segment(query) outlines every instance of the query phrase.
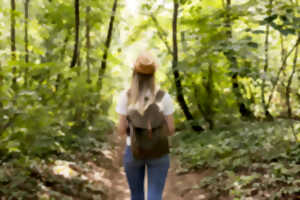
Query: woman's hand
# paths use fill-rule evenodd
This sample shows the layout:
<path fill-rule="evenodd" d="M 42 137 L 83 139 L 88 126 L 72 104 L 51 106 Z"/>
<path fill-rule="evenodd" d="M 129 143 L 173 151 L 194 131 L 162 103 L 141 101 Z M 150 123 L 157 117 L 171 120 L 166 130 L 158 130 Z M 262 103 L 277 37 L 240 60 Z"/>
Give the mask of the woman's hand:
<path fill-rule="evenodd" d="M 174 135 L 175 130 L 174 119 L 173 115 L 167 115 L 166 114 L 165 119 L 167 123 L 167 125 L 169 132 L 168 136 L 170 136 Z"/>

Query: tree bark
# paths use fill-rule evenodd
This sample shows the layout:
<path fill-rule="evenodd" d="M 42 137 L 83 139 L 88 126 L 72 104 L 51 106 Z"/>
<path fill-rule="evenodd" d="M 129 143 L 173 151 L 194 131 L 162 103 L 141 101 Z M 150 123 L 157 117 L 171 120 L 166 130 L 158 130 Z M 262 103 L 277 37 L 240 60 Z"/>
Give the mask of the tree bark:
<path fill-rule="evenodd" d="M 10 14 L 11 21 L 11 25 L 10 29 L 11 29 L 10 33 L 11 45 L 11 57 L 12 61 L 16 61 L 16 35 L 15 31 L 16 21 L 15 17 L 16 5 L 15 0 L 11 0 L 11 16 Z M 13 86 L 15 89 L 16 85 L 16 68 L 17 67 L 13 66 Z"/>
<path fill-rule="evenodd" d="M 239 109 L 241 116 L 248 118 L 253 116 L 253 113 L 249 110 L 245 104 L 244 104 L 242 95 L 240 91 L 240 88 L 238 80 L 238 73 L 236 72 L 232 72 L 231 78 L 233 94 L 234 92 Z M 232 29 L 230 16 L 231 14 L 231 0 L 226 0 L 226 12 L 227 10 L 226 17 L 226 21 L 225 23 L 227 28 L 226 32 L 228 39 L 232 39 Z M 227 50 L 229 51 L 224 52 L 225 55 L 228 60 L 229 60 L 231 68 L 236 69 L 238 68 L 238 64 L 237 59 L 235 55 L 235 52 L 231 50 L 232 51 Z M 229 42 L 230 44 L 231 46 L 231 42 Z"/>
<path fill-rule="evenodd" d="M 70 66 L 72 68 L 76 65 L 78 57 L 78 51 L 79 35 L 80 18 L 79 4 L 79 0 L 74 0 L 75 16 L 75 42 L 73 52 L 72 60 Z"/>
<path fill-rule="evenodd" d="M 113 28 L 114 22 L 117 6 L 118 0 L 114 0 L 113 6 L 112 9 L 112 13 L 109 24 L 106 41 L 105 43 L 105 47 L 104 52 L 101 63 L 101 67 L 98 74 L 98 85 L 99 91 L 101 91 L 102 85 L 103 76 L 105 72 L 107 64 L 107 58 L 110 45 L 112 37 Z"/>
<path fill-rule="evenodd" d="M 89 20 L 90 16 L 90 6 L 87 6 L 86 9 L 86 56 L 87 72 L 87 83 L 91 83 L 90 72 L 90 24 Z"/>
<path fill-rule="evenodd" d="M 25 0 L 24 7 L 25 11 L 24 9 L 25 15 L 25 31 L 24 29 L 25 33 L 24 35 L 25 49 L 25 63 L 27 64 L 29 63 L 29 52 L 28 47 L 29 43 L 28 38 L 28 28 L 29 12 L 29 1 L 31 0 Z M 28 65 L 26 66 L 25 71 L 25 86 L 28 86 Z"/>
<path fill-rule="evenodd" d="M 194 118 L 189 110 L 189 109 L 184 98 L 182 89 L 181 80 L 181 79 L 178 68 L 177 69 L 178 61 L 178 55 L 177 36 L 177 23 L 178 11 L 179 5 L 178 0 L 174 0 L 174 6 L 173 19 L 172 26 L 173 32 L 172 30 L 173 38 L 173 57 L 172 68 L 175 80 L 176 92 L 177 96 L 177 100 L 185 116 L 188 121 L 192 121 L 195 119 Z M 195 131 L 202 131 L 203 129 L 202 127 L 193 125 L 194 126 L 192 126 Z"/>

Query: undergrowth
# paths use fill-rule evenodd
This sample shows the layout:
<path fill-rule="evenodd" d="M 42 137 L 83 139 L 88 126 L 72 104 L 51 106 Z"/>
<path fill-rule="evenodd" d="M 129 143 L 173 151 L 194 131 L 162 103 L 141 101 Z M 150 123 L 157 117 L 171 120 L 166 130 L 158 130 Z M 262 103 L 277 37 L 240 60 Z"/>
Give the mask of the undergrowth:
<path fill-rule="evenodd" d="M 209 191 L 211 195 L 210 199 L 217 199 L 221 196 L 227 196 L 235 200 L 242 199 L 300 199 L 300 144 L 299 140 L 300 122 L 294 122 L 294 131 L 292 131 L 291 125 L 291 121 L 285 120 L 277 120 L 272 122 L 247 122 L 239 121 L 233 122 L 229 125 L 224 125 L 213 130 L 208 130 L 202 133 L 198 133 L 188 130 L 177 132 L 173 139 L 176 147 L 172 149 L 172 152 L 178 155 L 183 166 L 188 169 L 200 169 L 207 168 L 214 169 L 214 173 L 200 181 L 194 188 L 204 188 Z"/>

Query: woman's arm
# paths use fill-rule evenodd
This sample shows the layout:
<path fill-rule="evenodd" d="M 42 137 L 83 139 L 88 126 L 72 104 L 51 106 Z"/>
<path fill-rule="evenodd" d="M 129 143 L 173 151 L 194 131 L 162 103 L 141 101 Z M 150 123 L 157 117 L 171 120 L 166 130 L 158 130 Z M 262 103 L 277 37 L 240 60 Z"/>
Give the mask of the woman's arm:
<path fill-rule="evenodd" d="M 128 124 L 128 122 L 126 118 L 126 115 L 119 114 L 119 118 L 118 129 L 117 129 L 120 136 L 126 136 L 126 131 Z"/>
<path fill-rule="evenodd" d="M 165 120 L 166 120 L 169 132 L 168 136 L 170 136 L 174 135 L 175 130 L 174 119 L 173 115 L 171 114 L 172 115 L 167 115 L 165 116 Z"/>

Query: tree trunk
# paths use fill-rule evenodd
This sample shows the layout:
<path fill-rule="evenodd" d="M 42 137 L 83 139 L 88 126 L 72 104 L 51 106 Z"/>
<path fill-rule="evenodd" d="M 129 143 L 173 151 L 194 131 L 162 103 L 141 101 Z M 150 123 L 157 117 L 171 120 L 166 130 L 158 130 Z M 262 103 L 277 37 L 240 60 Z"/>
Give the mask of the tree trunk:
<path fill-rule="evenodd" d="M 203 81 L 203 85 L 205 89 L 207 94 L 206 99 L 202 105 L 199 101 L 200 98 L 204 98 L 200 96 L 200 92 L 198 87 L 196 86 L 194 87 L 195 91 L 194 91 L 197 102 L 198 109 L 201 113 L 203 117 L 208 124 L 209 125 L 209 129 L 212 130 L 214 127 L 214 123 L 213 118 L 214 114 L 213 105 L 214 100 L 213 97 L 213 75 L 212 64 L 210 63 L 209 65 L 207 77 L 207 81 Z"/>
<path fill-rule="evenodd" d="M 265 44 L 265 58 L 264 69 L 264 73 L 262 78 L 261 95 L 262 104 L 264 109 L 265 117 L 268 119 L 273 119 L 272 115 L 270 114 L 268 110 L 268 106 L 265 101 L 265 85 L 266 77 L 269 65 L 269 38 L 270 26 L 268 23 L 266 26 Z M 269 17 L 272 13 L 272 6 L 273 0 L 269 0 L 269 8 L 267 12 L 267 14 Z"/>
<path fill-rule="evenodd" d="M 11 21 L 11 29 L 10 33 L 11 45 L 11 57 L 12 61 L 16 61 L 16 38 L 15 29 L 16 21 L 15 17 L 16 5 L 15 0 L 11 0 L 11 17 L 10 15 Z M 16 68 L 17 67 L 13 66 L 13 71 L 12 69 L 13 75 L 13 88 L 16 88 Z"/>
<path fill-rule="evenodd" d="M 178 11 L 179 3 L 178 5 L 178 0 L 174 0 L 174 6 L 173 19 L 172 26 L 173 32 L 172 30 L 173 36 L 173 58 L 172 67 L 175 80 L 175 83 L 177 95 L 177 99 L 180 106 L 185 116 L 188 121 L 193 121 L 194 119 L 187 105 L 183 95 L 181 82 L 181 78 L 177 67 L 178 63 L 178 56 L 177 37 L 177 23 Z M 202 131 L 203 129 L 202 127 L 193 125 L 193 129 L 196 131 Z"/>
<path fill-rule="evenodd" d="M 112 37 L 112 34 L 114 22 L 117 6 L 118 0 L 114 0 L 113 6 L 112 9 L 112 13 L 109 24 L 107 36 L 105 44 L 104 54 L 103 55 L 101 63 L 101 67 L 99 71 L 98 78 L 98 85 L 99 91 L 101 91 L 102 85 L 103 76 L 105 72 L 107 64 L 107 58 L 110 45 Z"/>
<path fill-rule="evenodd" d="M 280 69 L 279 69 L 275 78 L 274 83 L 272 87 L 270 97 L 269 95 L 268 101 L 266 107 L 267 105 L 267 109 L 270 106 L 271 102 L 272 99 L 275 91 L 275 89 L 279 81 L 280 75 L 281 73 L 285 68 L 287 64 L 287 60 L 292 53 L 298 46 L 300 42 L 300 35 L 299 35 L 295 44 L 285 56 L 282 60 L 282 63 Z"/>
<path fill-rule="evenodd" d="M 173 53 L 169 44 L 168 43 L 167 38 L 167 34 L 159 24 L 159 23 L 156 18 L 153 14 L 151 14 L 151 18 L 153 21 L 157 29 L 158 36 L 165 45 L 167 49 L 168 53 L 172 55 Z"/>
<path fill-rule="evenodd" d="M 184 52 L 189 50 L 188 49 L 187 43 L 185 37 L 185 33 L 183 30 L 180 34 L 181 36 L 181 40 L 182 48 Z"/>
<path fill-rule="evenodd" d="M 78 49 L 77 59 L 76 66 L 78 66 L 76 70 L 77 76 L 79 77 L 81 73 L 81 66 L 80 68 L 81 64 L 81 49 L 80 51 L 81 47 L 81 41 L 79 36 Z"/>
<path fill-rule="evenodd" d="M 87 83 L 91 83 L 90 72 L 90 24 L 89 20 L 90 14 L 90 6 L 87 6 L 86 9 L 86 56 L 87 72 Z"/>
<path fill-rule="evenodd" d="M 295 52 L 295 54 L 293 62 L 293 67 L 292 72 L 288 80 L 288 83 L 286 89 L 286 102 L 288 109 L 288 117 L 291 118 L 292 116 L 292 110 L 290 102 L 290 91 L 293 78 L 294 74 L 295 74 L 296 70 L 298 55 L 298 47 L 297 45 Z"/>
<path fill-rule="evenodd" d="M 64 60 L 66 50 L 68 41 L 69 41 L 70 35 L 70 31 L 67 31 L 67 34 L 64 40 L 64 42 L 61 52 L 61 56 L 60 59 L 62 63 Z"/>
<path fill-rule="evenodd" d="M 75 65 L 80 66 L 81 66 L 81 56 L 80 58 L 81 54 L 81 50 L 80 52 L 81 44 L 79 39 L 78 46 L 78 51 L 77 60 L 77 64 Z M 77 71 L 80 72 L 80 70 Z"/>
<path fill-rule="evenodd" d="M 76 65 L 78 57 L 78 51 L 79 35 L 80 18 L 79 4 L 79 0 L 74 0 L 75 16 L 75 42 L 73 52 L 72 60 L 70 66 L 72 68 Z"/>
<path fill-rule="evenodd" d="M 234 92 L 239 109 L 241 116 L 248 118 L 253 116 L 253 113 L 249 110 L 245 104 L 244 104 L 242 95 L 240 91 L 240 88 L 238 80 L 238 73 L 236 72 L 232 72 L 231 78 L 233 94 Z M 226 17 L 226 21 L 225 23 L 227 28 L 226 33 L 228 40 L 232 39 L 232 33 L 231 18 L 230 20 L 231 14 L 231 0 L 226 0 L 226 11 L 227 9 Z M 238 64 L 237 59 L 235 55 L 235 52 L 231 50 L 232 51 L 228 51 L 224 52 L 224 53 L 226 57 L 230 63 L 230 68 L 235 69 L 239 68 L 238 67 Z M 229 45 L 231 45 L 231 42 L 229 42 Z"/>
<path fill-rule="evenodd" d="M 207 122 L 209 123 L 209 128 L 212 129 L 214 128 L 213 113 L 214 115 L 213 107 L 214 103 L 213 105 L 213 75 L 212 65 L 210 62 L 209 66 L 208 75 L 208 79 L 206 85 L 206 89 L 208 96 L 208 98 L 211 102 L 210 106 L 207 108 L 208 112 Z"/>
<path fill-rule="evenodd" d="M 66 50 L 67 44 L 69 40 L 70 36 L 70 31 L 67 31 L 66 38 L 65 36 L 63 47 L 62 46 L 60 61 L 63 63 Z M 55 87 L 55 91 L 57 91 L 60 83 L 61 83 L 62 75 L 61 73 L 58 73 L 56 78 Z"/>
<path fill-rule="evenodd" d="M 29 1 L 31 0 L 25 0 L 24 6 L 25 16 L 25 28 L 24 32 L 25 31 L 24 35 L 25 49 L 25 63 L 27 64 L 29 63 L 29 52 L 28 47 L 29 43 L 28 38 L 28 28 L 29 12 Z M 28 84 L 28 65 L 26 66 L 25 71 L 25 85 L 27 88 Z"/>
<path fill-rule="evenodd" d="M 0 61 L 0 88 L 2 88 L 3 84 L 3 78 L 4 78 L 2 74 L 4 74 L 2 72 L 2 68 L 1 63 Z M 2 109 L 3 108 L 3 104 L 1 100 L 0 101 L 0 112 L 2 112 L 1 108 Z"/>

